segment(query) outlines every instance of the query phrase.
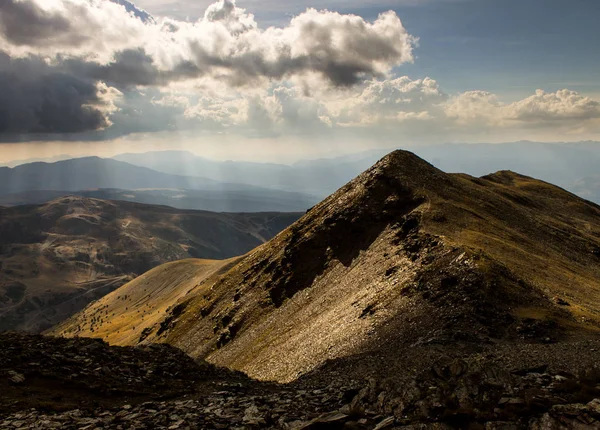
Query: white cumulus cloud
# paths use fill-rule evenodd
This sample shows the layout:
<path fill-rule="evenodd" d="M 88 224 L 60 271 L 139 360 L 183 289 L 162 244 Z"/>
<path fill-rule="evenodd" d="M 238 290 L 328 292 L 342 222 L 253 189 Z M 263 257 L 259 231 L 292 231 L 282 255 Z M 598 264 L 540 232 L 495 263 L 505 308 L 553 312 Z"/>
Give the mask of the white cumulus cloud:
<path fill-rule="evenodd" d="M 393 74 L 397 66 L 413 62 L 417 39 L 408 33 L 395 11 L 384 12 L 371 22 L 359 16 L 309 8 L 290 19 L 285 26 L 262 28 L 249 11 L 238 6 L 234 0 L 220 0 L 210 5 L 196 22 L 153 17 L 126 0 L 0 0 L 0 141 L 16 134 L 54 135 L 90 133 L 95 140 L 133 133 L 189 129 L 200 132 L 241 134 L 249 137 L 351 133 L 419 138 L 434 135 L 444 137 L 510 133 L 539 128 L 566 133 L 600 130 L 600 102 L 573 91 L 538 92 L 513 102 L 503 102 L 500 95 L 478 90 L 449 95 L 434 78 L 415 79 Z"/>
<path fill-rule="evenodd" d="M 142 19 L 125 5 L 105 0 L 2 0 L 2 12 L 0 16 L 0 48 L 12 56 L 40 55 L 58 63 L 69 57 L 71 71 L 81 73 L 88 72 L 92 77 L 107 76 L 117 84 L 163 85 L 171 81 L 208 77 L 227 81 L 233 85 L 245 85 L 261 79 L 280 80 L 300 75 L 317 74 L 330 84 L 341 86 L 353 85 L 365 77 L 382 76 L 398 65 L 413 60 L 412 51 L 415 40 L 406 30 L 395 12 L 382 13 L 374 22 L 368 22 L 361 17 L 311 9 L 293 18 L 286 27 L 260 29 L 252 15 L 237 6 L 234 0 L 222 0 L 208 7 L 203 18 L 194 23 L 165 20 Z M 86 63 L 85 67 L 73 67 L 76 62 Z M 129 75 L 122 75 L 125 68 Z"/>

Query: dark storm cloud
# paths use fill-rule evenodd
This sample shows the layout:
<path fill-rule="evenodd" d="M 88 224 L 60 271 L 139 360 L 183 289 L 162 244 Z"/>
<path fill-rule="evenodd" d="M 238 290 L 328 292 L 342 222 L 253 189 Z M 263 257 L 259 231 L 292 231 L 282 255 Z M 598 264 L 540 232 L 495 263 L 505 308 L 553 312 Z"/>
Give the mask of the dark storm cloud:
<path fill-rule="evenodd" d="M 166 83 L 164 78 L 156 66 L 153 59 L 140 48 L 116 52 L 113 60 L 106 64 L 102 64 L 77 58 L 67 58 L 61 61 L 58 67 L 65 72 L 78 76 L 86 77 L 94 80 L 101 81 L 120 87 L 126 87 L 136 85 L 141 85 L 148 86 Z"/>
<path fill-rule="evenodd" d="M 101 98 L 97 84 L 92 81 L 87 81 L 55 70 L 39 58 L 33 57 L 21 59 L 12 59 L 4 53 L 0 53 L 0 134 L 11 135 L 26 133 L 73 133 L 101 129 L 110 125 L 106 110 L 107 101 Z"/>
<path fill-rule="evenodd" d="M 349 87 L 366 78 L 383 76 L 398 64 L 412 61 L 413 38 L 406 31 L 395 13 L 387 12 L 371 23 L 360 17 L 310 9 L 294 18 L 285 27 L 260 29 L 252 15 L 236 5 L 233 0 L 221 0 L 210 6 L 202 19 L 194 23 L 162 19 L 158 21 L 126 0 L 0 0 L 0 135 L 12 139 L 19 134 L 34 134 L 38 137 L 60 134 L 104 136 L 134 132 L 137 120 L 136 106 L 123 106 L 117 111 L 113 102 L 119 94 L 143 94 L 138 87 L 163 88 L 175 82 L 205 78 L 233 87 L 268 87 L 271 81 L 310 77 L 306 82 L 320 81 L 335 87 Z M 143 102 L 135 98 L 137 105 L 154 110 L 152 100 Z M 147 129 L 150 124 L 141 118 L 138 132 Z M 171 128 L 170 122 L 166 125 L 159 124 L 156 129 Z M 117 128 L 113 134 L 109 131 L 113 122 Z"/>
<path fill-rule="evenodd" d="M 88 39 L 84 33 L 78 37 L 73 31 L 71 18 L 76 18 L 87 12 L 84 5 L 78 5 L 69 4 L 67 12 L 47 11 L 34 2 L 11 0 L 0 0 L 0 30 L 7 40 L 11 43 L 18 46 L 24 45 L 33 46 L 59 46 L 79 44 L 83 43 Z"/>

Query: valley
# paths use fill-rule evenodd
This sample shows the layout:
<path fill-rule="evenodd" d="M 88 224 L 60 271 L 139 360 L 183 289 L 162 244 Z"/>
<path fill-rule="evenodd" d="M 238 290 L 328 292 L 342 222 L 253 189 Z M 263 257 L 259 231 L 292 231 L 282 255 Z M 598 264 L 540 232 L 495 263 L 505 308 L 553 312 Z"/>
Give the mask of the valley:
<path fill-rule="evenodd" d="M 38 332 L 48 328 L 152 268 L 166 262 L 188 258 L 225 259 L 242 254 L 271 238 L 298 218 L 300 214 L 262 213 L 240 214 L 180 210 L 163 206 L 152 206 L 135 203 L 66 196 L 41 205 L 20 206 L 0 209 L 0 330 L 17 329 Z"/>

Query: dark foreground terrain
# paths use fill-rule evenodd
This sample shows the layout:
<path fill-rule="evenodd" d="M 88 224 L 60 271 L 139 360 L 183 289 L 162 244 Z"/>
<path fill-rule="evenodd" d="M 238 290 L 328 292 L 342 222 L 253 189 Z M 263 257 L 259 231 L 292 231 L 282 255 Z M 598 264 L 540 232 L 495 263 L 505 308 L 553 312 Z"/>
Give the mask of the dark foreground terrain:
<path fill-rule="evenodd" d="M 194 361 L 179 350 L 167 345 L 136 347 L 112 347 L 97 339 L 66 339 L 5 333 L 0 336 L 0 428 L 129 429 L 279 428 L 286 429 L 382 429 L 387 428 L 430 429 L 571 429 L 600 428 L 600 369 L 597 365 L 598 340 L 585 339 L 557 344 L 531 343 L 508 347 L 485 345 L 478 349 L 444 348 L 440 346 L 420 346 L 407 351 L 399 351 L 396 361 L 381 362 L 376 355 L 357 357 L 329 363 L 291 384 L 283 385 L 254 381 L 240 373 L 218 368 L 201 361 Z"/>

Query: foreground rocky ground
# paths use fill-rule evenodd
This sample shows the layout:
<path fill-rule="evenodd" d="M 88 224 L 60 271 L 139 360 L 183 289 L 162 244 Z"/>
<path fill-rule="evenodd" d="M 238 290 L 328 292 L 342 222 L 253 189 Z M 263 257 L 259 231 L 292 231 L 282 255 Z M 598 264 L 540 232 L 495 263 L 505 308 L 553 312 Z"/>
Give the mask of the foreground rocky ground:
<path fill-rule="evenodd" d="M 248 428 L 315 429 L 323 428 L 358 429 L 402 428 L 407 429 L 577 429 L 600 428 L 600 367 L 596 366 L 600 344 L 597 340 L 580 340 L 567 346 L 537 344 L 525 345 L 519 354 L 501 348 L 473 350 L 449 356 L 416 347 L 410 354 L 423 359 L 388 365 L 383 356 L 360 357 L 345 362 L 331 363 L 292 384 L 280 385 L 254 381 L 240 374 L 195 361 L 176 349 L 165 345 L 131 348 L 111 347 L 96 339 L 65 339 L 6 333 L 0 336 L 0 428 L 121 429 L 205 429 Z M 389 374 L 384 377 L 378 367 L 388 368 Z"/>

